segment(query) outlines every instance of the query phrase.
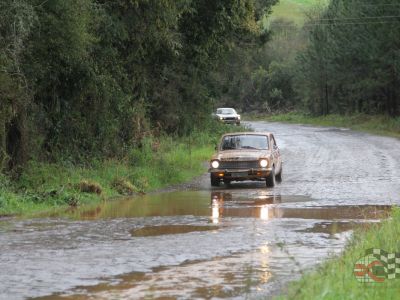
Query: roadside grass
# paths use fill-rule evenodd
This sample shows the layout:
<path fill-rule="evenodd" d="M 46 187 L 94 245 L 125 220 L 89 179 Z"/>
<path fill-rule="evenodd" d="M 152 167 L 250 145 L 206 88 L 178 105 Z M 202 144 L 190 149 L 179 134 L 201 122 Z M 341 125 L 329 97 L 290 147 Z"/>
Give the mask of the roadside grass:
<path fill-rule="evenodd" d="M 141 148 L 132 148 L 123 159 L 111 159 L 100 161 L 91 161 L 81 165 L 76 165 L 64 162 L 54 163 L 31 161 L 17 180 L 10 180 L 8 176 L 0 175 L 0 215 L 27 215 L 68 206 L 76 206 L 86 204 L 91 204 L 118 196 L 126 196 L 144 193 L 164 187 L 188 181 L 206 171 L 204 164 L 212 154 L 221 134 L 226 132 L 244 130 L 244 127 L 229 126 L 215 123 L 206 130 L 197 130 L 189 137 L 180 138 L 168 136 L 147 138 L 143 142 Z"/>
<path fill-rule="evenodd" d="M 400 236 L 400 208 L 392 208 L 392 218 L 382 221 L 381 223 L 368 226 L 363 229 L 357 229 L 340 257 L 334 257 L 321 265 L 317 270 L 307 273 L 299 280 L 289 285 L 284 295 L 276 297 L 276 299 L 369 299 L 398 299 L 400 292 L 400 279 L 387 279 L 382 283 L 361 283 L 357 281 L 354 273 L 354 266 L 357 261 L 365 256 L 365 250 L 372 248 L 377 248 L 382 249 L 390 253 L 400 252 L 400 241 L 398 237 Z"/>
<path fill-rule="evenodd" d="M 355 130 L 362 131 L 374 134 L 396 137 L 400 138 L 400 117 L 394 118 L 384 115 L 368 115 L 362 114 L 348 115 L 346 116 L 333 114 L 325 116 L 315 117 L 309 115 L 293 112 L 290 113 L 273 115 L 268 116 L 252 115 L 246 116 L 247 119 L 289 123 L 296 124 L 305 124 L 323 126 L 346 127 Z"/>

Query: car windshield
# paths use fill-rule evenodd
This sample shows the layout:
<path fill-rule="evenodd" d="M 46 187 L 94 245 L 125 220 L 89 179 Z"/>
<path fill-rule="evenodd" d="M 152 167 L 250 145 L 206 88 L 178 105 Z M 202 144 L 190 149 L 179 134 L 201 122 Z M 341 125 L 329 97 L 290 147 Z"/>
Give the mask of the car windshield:
<path fill-rule="evenodd" d="M 231 150 L 244 149 L 248 149 L 267 150 L 269 146 L 268 145 L 268 140 L 267 136 L 263 135 L 235 135 L 231 136 L 225 136 L 222 141 L 221 146 L 221 150 Z"/>
<path fill-rule="evenodd" d="M 236 113 L 234 109 L 230 108 L 219 108 L 221 109 L 217 109 L 217 114 L 234 114 Z"/>

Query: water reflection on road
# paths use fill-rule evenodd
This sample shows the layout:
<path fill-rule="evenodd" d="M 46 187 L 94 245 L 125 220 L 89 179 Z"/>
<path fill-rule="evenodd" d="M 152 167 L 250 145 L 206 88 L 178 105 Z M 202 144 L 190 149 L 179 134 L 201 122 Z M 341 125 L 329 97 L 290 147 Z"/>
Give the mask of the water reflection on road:
<path fill-rule="evenodd" d="M 277 218 L 321 219 L 333 220 L 344 219 L 380 219 L 387 216 L 391 206 L 385 205 L 365 205 L 361 206 L 357 205 L 327 206 L 320 207 L 316 206 L 308 207 L 280 207 L 275 204 L 292 202 L 311 201 L 306 197 L 293 196 L 287 197 L 283 197 L 279 195 L 265 196 L 260 196 L 254 199 L 239 199 L 233 200 L 231 192 L 213 192 L 211 196 L 212 217 L 213 223 L 218 223 L 220 218 L 224 216 L 235 217 L 251 217 L 266 220 Z"/>
<path fill-rule="evenodd" d="M 8 298 L 12 294 L 16 300 L 30 296 L 45 297 L 42 299 L 105 299 L 116 298 L 133 299 L 166 297 L 177 298 L 240 298 L 275 293 L 283 284 L 299 275 L 298 265 L 304 268 L 313 266 L 331 254 L 341 250 L 351 229 L 377 220 L 387 215 L 389 206 L 316 206 L 313 199 L 303 196 L 287 196 L 276 194 L 271 190 L 256 187 L 251 189 L 178 192 L 156 194 L 104 203 L 90 208 L 76 209 L 31 220 L 10 220 L 0 222 L 1 298 Z"/>
<path fill-rule="evenodd" d="M 331 254 L 341 251 L 353 228 L 371 226 L 387 215 L 388 205 L 400 204 L 400 163 L 399 140 L 338 129 L 259 122 L 251 122 L 251 126 L 257 131 L 274 131 L 284 159 L 284 180 L 272 189 L 267 189 L 263 182 L 242 182 L 210 189 L 209 177 L 189 185 L 194 191 L 154 194 L 136 198 L 106 202 L 92 207 L 45 215 L 33 220 L 0 219 L 0 299 L 19 299 L 34 297 L 81 299 L 206 298 L 263 298 L 275 293 L 289 281 L 297 278 L 302 270 L 313 267 Z"/>

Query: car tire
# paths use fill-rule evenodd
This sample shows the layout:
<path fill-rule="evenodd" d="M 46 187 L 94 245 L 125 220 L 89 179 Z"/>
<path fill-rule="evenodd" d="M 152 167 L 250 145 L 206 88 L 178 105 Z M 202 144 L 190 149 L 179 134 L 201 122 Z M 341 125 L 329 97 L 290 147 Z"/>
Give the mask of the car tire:
<path fill-rule="evenodd" d="M 212 186 L 219 186 L 220 182 L 220 179 L 214 175 L 212 174 L 210 174 L 211 187 Z"/>
<path fill-rule="evenodd" d="M 267 178 L 266 179 L 266 186 L 269 187 L 274 187 L 275 185 L 275 167 L 273 166 L 271 171 Z"/>
<path fill-rule="evenodd" d="M 283 169 L 281 164 L 280 172 L 277 174 L 276 174 L 275 178 L 276 176 L 276 181 L 278 182 L 282 182 L 282 175 Z"/>

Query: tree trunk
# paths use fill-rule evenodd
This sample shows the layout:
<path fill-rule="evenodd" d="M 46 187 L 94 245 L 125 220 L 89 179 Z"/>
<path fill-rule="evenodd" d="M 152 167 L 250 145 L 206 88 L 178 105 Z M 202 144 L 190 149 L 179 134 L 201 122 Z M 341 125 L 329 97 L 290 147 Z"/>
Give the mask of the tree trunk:
<path fill-rule="evenodd" d="M 18 175 L 20 173 L 21 169 L 26 162 L 28 157 L 27 152 L 27 138 L 26 121 L 26 117 L 25 110 L 22 108 L 16 116 L 5 126 L 6 140 L 5 142 L 6 154 L 8 157 L 8 170 L 12 171 Z"/>
<path fill-rule="evenodd" d="M 18 154 L 16 164 L 17 162 L 17 166 L 22 167 L 25 165 L 28 159 L 28 149 L 27 145 L 28 145 L 27 123 L 27 115 L 25 106 L 21 108 L 18 118 L 18 127 L 20 134 L 20 141 Z"/>
<path fill-rule="evenodd" d="M 5 113 L 4 111 L 0 111 L 0 172 L 3 171 L 6 164 L 7 155 L 6 152 L 6 139 L 5 120 Z"/>
<path fill-rule="evenodd" d="M 395 117 L 399 115 L 398 104 L 398 94 L 397 89 L 398 91 L 398 85 L 397 74 L 395 64 L 395 57 L 394 59 L 394 63 L 392 67 L 392 79 L 391 86 L 392 84 L 391 90 L 392 88 L 391 95 L 391 114 L 394 118 Z"/>

